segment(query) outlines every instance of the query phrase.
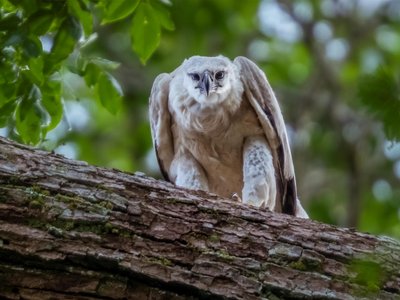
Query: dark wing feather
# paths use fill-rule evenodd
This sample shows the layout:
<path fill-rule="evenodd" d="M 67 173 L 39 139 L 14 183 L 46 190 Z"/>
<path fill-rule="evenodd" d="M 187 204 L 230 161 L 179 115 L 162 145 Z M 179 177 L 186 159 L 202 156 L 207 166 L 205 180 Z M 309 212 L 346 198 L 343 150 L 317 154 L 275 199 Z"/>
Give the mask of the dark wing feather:
<path fill-rule="evenodd" d="M 171 116 L 168 107 L 169 86 L 172 76 L 169 74 L 164 73 L 159 75 L 155 80 L 151 92 L 149 104 L 149 117 L 151 128 L 151 132 L 154 146 L 160 168 L 163 175 L 166 180 L 170 181 L 168 174 L 171 163 L 174 155 L 173 136 L 171 130 Z"/>
<path fill-rule="evenodd" d="M 274 163 L 277 175 L 277 205 L 281 204 L 281 211 L 294 216 L 296 212 L 296 202 L 297 196 L 295 176 L 292 158 L 289 145 L 285 126 L 279 105 L 271 87 L 263 71 L 258 66 L 248 59 L 244 57 L 238 57 L 234 60 L 234 64 L 239 68 L 242 82 L 244 86 L 244 94 L 256 112 L 259 120 L 264 130 L 265 135 L 273 153 Z"/>

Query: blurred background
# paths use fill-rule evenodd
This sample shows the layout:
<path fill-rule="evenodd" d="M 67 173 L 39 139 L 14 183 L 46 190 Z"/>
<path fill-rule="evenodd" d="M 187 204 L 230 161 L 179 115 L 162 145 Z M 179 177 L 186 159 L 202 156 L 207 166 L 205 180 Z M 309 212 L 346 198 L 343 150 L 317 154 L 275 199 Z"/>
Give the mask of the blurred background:
<path fill-rule="evenodd" d="M 64 73 L 65 87 L 63 91 L 64 111 L 61 123 L 49 133 L 40 146 L 74 159 L 84 160 L 95 165 L 115 168 L 131 172 L 140 171 L 157 178 L 161 178 L 152 147 L 148 118 L 148 99 L 153 80 L 160 73 L 173 71 L 185 58 L 195 55 L 209 56 L 222 54 L 232 59 L 240 55 L 246 56 L 256 62 L 265 72 L 279 100 L 289 134 L 294 160 L 300 199 L 312 219 L 341 226 L 354 227 L 362 231 L 400 238 L 400 143 L 400 99 L 399 90 L 400 36 L 400 0 L 302 0 L 294 1 L 256 0 L 240 1 L 218 0 L 172 0 L 167 6 L 175 29 L 162 32 L 160 44 L 144 66 L 132 50 L 130 36 L 131 23 L 125 19 L 111 24 L 94 26 L 99 37 L 84 50 L 121 64 L 113 73 L 124 94 L 122 108 L 115 116 L 92 99 L 92 93 L 74 73 Z M 5 128 L 1 134 L 10 135 L 9 129 Z"/>

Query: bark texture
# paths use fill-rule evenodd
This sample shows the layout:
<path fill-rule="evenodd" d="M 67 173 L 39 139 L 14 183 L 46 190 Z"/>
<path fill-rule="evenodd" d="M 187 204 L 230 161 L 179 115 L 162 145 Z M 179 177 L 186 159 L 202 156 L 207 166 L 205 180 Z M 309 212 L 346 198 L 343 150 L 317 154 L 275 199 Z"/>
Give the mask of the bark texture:
<path fill-rule="evenodd" d="M 118 171 L 91 166 L 83 162 L 70 160 L 54 154 L 20 145 L 0 137 L 0 298 L 12 299 L 303 299 L 400 299 L 400 243 L 390 238 L 377 237 L 347 229 L 252 208 L 202 192 L 179 189 L 168 183 L 152 179 L 140 174 L 133 175 Z"/>

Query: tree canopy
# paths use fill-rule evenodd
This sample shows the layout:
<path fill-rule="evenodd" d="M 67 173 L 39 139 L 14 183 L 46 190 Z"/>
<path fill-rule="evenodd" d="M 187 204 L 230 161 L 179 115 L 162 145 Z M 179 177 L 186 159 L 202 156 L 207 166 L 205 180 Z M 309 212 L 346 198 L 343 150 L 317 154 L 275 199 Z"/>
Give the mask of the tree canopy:
<path fill-rule="evenodd" d="M 0 123 L 2 135 L 95 164 L 130 171 L 139 170 L 154 176 L 160 176 L 152 150 L 147 115 L 148 97 L 153 79 L 160 73 L 173 71 L 187 56 L 224 54 L 231 58 L 243 55 L 255 61 L 266 73 L 279 99 L 287 125 L 294 157 L 300 197 L 312 218 L 333 224 L 356 227 L 361 230 L 400 237 L 400 87 L 399 83 L 400 43 L 400 2 L 395 0 L 358 1 L 332 0 L 315 1 L 257 0 L 244 1 L 180 0 L 69 0 L 65 1 L 25 0 L 0 0 Z"/>

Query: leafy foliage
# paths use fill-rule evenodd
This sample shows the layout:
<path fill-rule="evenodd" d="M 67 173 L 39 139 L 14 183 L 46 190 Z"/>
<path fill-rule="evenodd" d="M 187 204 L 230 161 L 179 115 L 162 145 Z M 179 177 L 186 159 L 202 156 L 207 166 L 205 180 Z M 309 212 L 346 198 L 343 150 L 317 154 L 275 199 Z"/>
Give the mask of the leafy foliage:
<path fill-rule="evenodd" d="M 30 1 L 0 0 L 0 47 L 1 51 L 0 66 L 0 99 L 1 125 L 16 129 L 21 140 L 26 143 L 37 144 L 45 138 L 47 133 L 58 125 L 63 116 L 63 92 L 66 88 L 62 75 L 71 72 L 83 78 L 89 88 L 93 89 L 93 95 L 110 113 L 115 114 L 120 110 L 122 101 L 122 91 L 118 83 L 110 72 L 115 70 L 119 64 L 85 53 L 85 48 L 96 39 L 94 28 L 100 25 L 94 22 L 98 17 L 102 25 L 113 23 L 131 17 L 132 46 L 144 64 L 160 43 L 161 26 L 170 30 L 174 28 L 167 9 L 156 0 L 151 2 L 136 0 L 106 0 Z"/>
<path fill-rule="evenodd" d="M 102 24 L 105 24 L 114 22 L 125 18 L 132 14 L 134 12 L 140 1 L 140 0 L 127 1 L 125 0 L 109 0 L 102 3 L 103 9 L 104 14 Z"/>
<path fill-rule="evenodd" d="M 158 21 L 156 12 L 151 8 L 150 4 L 146 3 L 140 4 L 140 6 L 133 20 L 132 32 L 132 46 L 134 50 L 138 53 L 141 58 L 142 63 L 145 63 L 146 61 L 155 50 L 158 46 L 160 41 L 160 33 L 161 31 L 160 24 Z"/>
<path fill-rule="evenodd" d="M 359 87 L 359 95 L 364 104 L 369 110 L 374 115 L 380 120 L 382 121 L 386 136 L 393 141 L 400 141 L 400 86 L 393 73 L 393 70 L 381 68 L 372 74 L 366 75 L 360 80 Z"/>

